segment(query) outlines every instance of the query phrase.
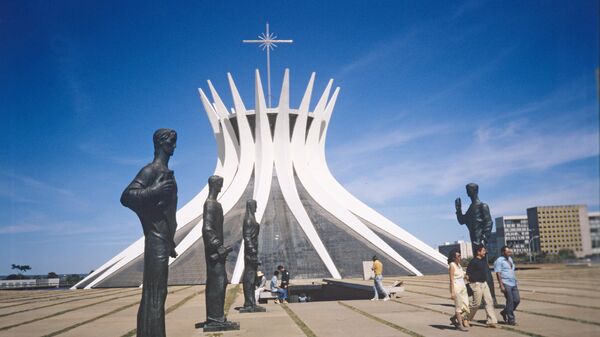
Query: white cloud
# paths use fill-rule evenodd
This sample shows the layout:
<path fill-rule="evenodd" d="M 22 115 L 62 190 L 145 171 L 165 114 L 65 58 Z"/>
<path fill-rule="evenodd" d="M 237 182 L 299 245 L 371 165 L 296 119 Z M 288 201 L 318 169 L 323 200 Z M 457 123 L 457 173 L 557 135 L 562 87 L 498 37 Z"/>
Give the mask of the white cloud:
<path fill-rule="evenodd" d="M 597 130 L 557 130 L 552 133 L 545 133 L 527 124 L 512 123 L 506 126 L 496 128 L 480 127 L 473 133 L 471 144 L 462 149 L 454 149 L 451 143 L 437 153 L 428 154 L 422 153 L 412 153 L 394 162 L 375 151 L 367 158 L 363 157 L 360 168 L 355 168 L 355 172 L 360 172 L 349 179 L 345 185 L 366 201 L 382 204 L 392 199 L 410 194 L 433 195 L 443 195 L 454 190 L 461 189 L 466 182 L 473 181 L 495 182 L 507 176 L 522 172 L 542 172 L 550 168 L 577 160 L 596 156 L 600 153 L 598 141 L 600 136 Z M 363 144 L 355 144 L 355 148 L 372 148 L 372 139 L 367 138 Z M 407 138 L 412 141 L 419 137 Z"/>
<path fill-rule="evenodd" d="M 17 182 L 24 187 L 35 190 L 40 191 L 47 191 L 60 194 L 64 196 L 71 197 L 75 195 L 69 190 L 64 188 L 54 186 L 48 183 L 33 177 L 21 174 L 10 172 L 4 170 L 0 170 L 0 178 L 3 177 L 13 183 Z M 12 193 L 5 193 L 5 196 L 13 195 L 17 197 L 16 193 L 10 192 Z M 29 200 L 29 202 L 33 202 L 26 198 L 24 200 Z M 17 198 L 25 198 L 21 196 Z"/>
<path fill-rule="evenodd" d="M 0 226 L 0 234 L 11 234 L 24 233 L 37 232 L 43 230 L 43 227 L 33 224 L 21 224 L 23 225 L 18 225 Z"/>
<path fill-rule="evenodd" d="M 547 185 L 536 189 L 525 195 L 509 195 L 502 198 L 490 201 L 490 205 L 493 205 L 492 212 L 494 216 L 509 215 L 525 215 L 526 209 L 531 207 L 564 204 L 585 204 L 591 207 L 600 205 L 600 181 L 598 178 L 591 180 L 579 177 L 580 178 L 572 178 L 559 181 L 553 181 L 551 185 Z"/>

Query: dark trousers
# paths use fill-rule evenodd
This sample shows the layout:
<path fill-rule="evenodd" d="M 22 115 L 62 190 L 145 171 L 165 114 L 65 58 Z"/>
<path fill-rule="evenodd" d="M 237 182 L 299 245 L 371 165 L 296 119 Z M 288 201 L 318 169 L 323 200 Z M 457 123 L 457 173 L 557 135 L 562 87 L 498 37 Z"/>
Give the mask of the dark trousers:
<path fill-rule="evenodd" d="M 510 286 L 504 283 L 504 288 L 505 290 L 504 295 L 506 299 L 506 305 L 503 311 L 506 316 L 510 322 L 515 322 L 514 312 L 519 304 L 520 302 L 520 296 L 519 291 L 517 286 Z"/>

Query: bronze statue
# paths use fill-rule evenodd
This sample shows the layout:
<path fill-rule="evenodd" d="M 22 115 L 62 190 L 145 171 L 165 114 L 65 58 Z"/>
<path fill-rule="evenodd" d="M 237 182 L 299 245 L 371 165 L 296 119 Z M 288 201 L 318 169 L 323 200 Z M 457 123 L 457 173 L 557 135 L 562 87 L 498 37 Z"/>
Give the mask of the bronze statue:
<path fill-rule="evenodd" d="M 266 312 L 265 308 L 256 304 L 255 293 L 256 285 L 257 269 L 260 264 L 258 257 L 258 239 L 260 227 L 255 218 L 255 214 L 257 206 L 256 201 L 252 199 L 247 201 L 246 206 L 246 213 L 243 222 L 244 258 L 244 268 L 242 281 L 243 285 L 244 299 L 245 299 L 243 307 L 238 310 L 242 313 L 245 312 Z"/>
<path fill-rule="evenodd" d="M 202 325 L 204 332 L 214 331 L 235 330 L 239 330 L 239 324 L 235 322 L 227 321 L 224 312 L 224 304 L 228 280 L 225 267 L 227 255 L 232 251 L 232 247 L 224 246 L 223 224 L 224 220 L 223 210 L 221 204 L 217 201 L 217 197 L 223 185 L 223 177 L 214 175 L 208 178 L 209 190 L 209 194 L 207 199 L 204 204 L 203 213 L 203 225 L 202 230 L 205 253 L 205 257 L 207 272 L 206 288 L 205 292 L 206 304 L 206 321 Z"/>
<path fill-rule="evenodd" d="M 478 185 L 474 183 L 470 183 L 466 185 L 467 194 L 471 200 L 471 204 L 465 214 L 462 214 L 462 206 L 460 197 L 455 200 L 455 204 L 457 221 L 462 225 L 465 224 L 469 230 L 470 238 L 472 244 L 473 256 L 477 255 L 476 254 L 477 247 L 481 245 L 488 247 L 488 242 L 491 236 L 491 232 L 493 227 L 493 223 L 488 205 L 480 201 L 478 195 Z M 495 305 L 497 305 L 493 278 L 490 270 L 490 272 L 487 277 L 487 281 Z M 486 254 L 486 261 L 488 257 Z"/>
<path fill-rule="evenodd" d="M 493 223 L 490 213 L 488 205 L 480 201 L 478 197 L 478 185 L 474 183 L 470 183 L 466 185 L 467 193 L 471 200 L 471 204 L 465 214 L 463 216 L 460 196 L 455 200 L 456 214 L 459 224 L 466 224 L 467 228 L 468 228 L 473 249 L 473 255 L 476 255 L 475 250 L 477 245 L 482 245 L 486 246 L 491 235 Z"/>
<path fill-rule="evenodd" d="M 145 237 L 143 283 L 142 297 L 137 316 L 137 337 L 165 337 L 165 314 L 164 307 L 167 295 L 168 268 L 169 256 L 176 258 L 174 237 L 177 226 L 176 220 L 177 200 L 177 187 L 173 172 L 168 167 L 168 162 L 176 147 L 177 135 L 175 131 L 170 129 L 157 129 L 153 135 L 154 151 L 154 160 L 140 170 L 135 178 L 122 193 L 121 200 L 122 205 L 134 211 L 140 219 Z"/>

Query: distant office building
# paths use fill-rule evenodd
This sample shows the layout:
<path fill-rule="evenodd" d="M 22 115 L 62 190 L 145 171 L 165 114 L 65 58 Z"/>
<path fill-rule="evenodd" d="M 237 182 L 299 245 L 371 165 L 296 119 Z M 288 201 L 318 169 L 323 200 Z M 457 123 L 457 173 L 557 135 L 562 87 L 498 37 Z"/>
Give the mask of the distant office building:
<path fill-rule="evenodd" d="M 590 212 L 588 215 L 590 230 L 591 238 L 592 254 L 600 254 L 600 212 Z"/>
<path fill-rule="evenodd" d="M 500 242 L 499 243 L 499 238 L 497 234 L 497 232 L 492 232 L 489 238 L 488 239 L 487 247 L 486 247 L 488 254 L 488 258 L 493 259 L 494 259 L 500 255 L 499 251 L 502 246 Z"/>
<path fill-rule="evenodd" d="M 527 209 L 527 216 L 530 230 L 533 236 L 539 235 L 539 241 L 534 239 L 535 251 L 541 251 L 547 253 L 556 254 L 562 249 L 569 249 L 573 251 L 577 257 L 583 257 L 592 253 L 590 227 L 587 209 L 587 205 L 563 205 L 559 206 L 540 206 Z"/>
<path fill-rule="evenodd" d="M 449 242 L 446 242 L 442 245 L 438 246 L 438 251 L 445 256 L 448 256 L 452 250 L 456 250 L 460 251 L 462 258 L 468 259 L 473 257 L 472 250 L 472 246 L 471 242 L 467 242 L 460 240 L 453 243 Z"/>
<path fill-rule="evenodd" d="M 518 216 L 504 216 L 495 218 L 496 226 L 497 240 L 498 250 L 505 245 L 512 248 L 513 254 L 518 255 L 524 254 L 529 255 L 530 251 L 530 234 L 527 216 L 523 215 Z"/>

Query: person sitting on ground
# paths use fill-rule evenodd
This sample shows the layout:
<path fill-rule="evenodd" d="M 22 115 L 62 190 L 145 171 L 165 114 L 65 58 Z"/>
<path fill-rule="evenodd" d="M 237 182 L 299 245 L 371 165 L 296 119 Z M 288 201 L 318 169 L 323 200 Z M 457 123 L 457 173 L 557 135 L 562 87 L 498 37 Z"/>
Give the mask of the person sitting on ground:
<path fill-rule="evenodd" d="M 370 300 L 374 301 L 379 300 L 379 293 L 382 293 L 384 296 L 383 300 L 387 302 L 390 298 L 383 286 L 382 282 L 383 276 L 382 277 L 383 270 L 383 266 L 381 262 L 376 256 L 372 256 L 373 263 L 373 267 L 371 268 L 373 271 L 375 276 L 374 279 L 374 287 L 373 285 L 374 293 L 374 297 Z"/>
<path fill-rule="evenodd" d="M 278 284 L 278 279 L 279 271 L 275 270 L 274 273 L 270 283 L 270 288 L 272 293 L 278 297 L 275 301 L 276 304 L 280 303 L 288 303 L 286 299 L 287 299 L 287 290 L 280 287 L 278 287 L 277 282 Z"/>
<path fill-rule="evenodd" d="M 461 256 L 460 252 L 456 250 L 452 250 L 448 257 L 449 270 L 450 288 L 450 296 L 453 301 L 454 299 L 455 313 L 450 319 L 453 325 L 460 331 L 468 331 L 464 328 L 469 326 L 468 320 L 463 317 L 469 314 L 469 306 L 467 290 L 464 280 L 464 272 L 461 263 Z"/>
<path fill-rule="evenodd" d="M 402 281 L 396 280 L 392 285 L 392 287 L 402 287 L 404 282 Z"/>
<path fill-rule="evenodd" d="M 260 302 L 259 301 L 260 293 L 264 291 L 266 284 L 267 280 L 262 271 L 257 271 L 256 283 L 255 298 L 256 303 Z"/>

